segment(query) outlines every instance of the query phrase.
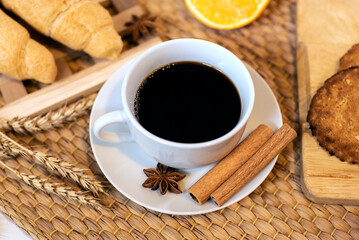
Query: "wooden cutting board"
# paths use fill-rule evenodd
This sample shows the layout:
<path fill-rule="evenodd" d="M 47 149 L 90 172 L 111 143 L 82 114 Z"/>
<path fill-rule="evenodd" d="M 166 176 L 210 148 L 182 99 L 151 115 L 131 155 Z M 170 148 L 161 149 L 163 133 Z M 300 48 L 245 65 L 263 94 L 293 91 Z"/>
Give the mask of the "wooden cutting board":
<path fill-rule="evenodd" d="M 297 5 L 297 60 L 298 88 L 300 120 L 302 124 L 302 188 L 306 196 L 314 202 L 333 204 L 352 204 L 359 205 L 359 165 L 352 165 L 341 161 L 337 158 L 329 155 L 326 151 L 319 146 L 315 138 L 313 137 L 306 121 L 307 114 L 312 96 L 314 95 L 316 91 L 324 82 L 328 78 L 336 72 L 340 57 L 354 44 L 359 42 L 359 0 L 344 1 L 340 0 L 298 0 Z"/>

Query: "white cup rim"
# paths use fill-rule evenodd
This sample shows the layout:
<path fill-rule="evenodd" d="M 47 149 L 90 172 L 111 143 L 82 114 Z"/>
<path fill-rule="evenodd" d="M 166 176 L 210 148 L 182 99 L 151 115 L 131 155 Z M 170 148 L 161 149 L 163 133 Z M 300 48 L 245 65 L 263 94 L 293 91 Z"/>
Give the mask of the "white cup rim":
<path fill-rule="evenodd" d="M 247 69 L 241 60 L 230 51 L 227 49 L 217 44 L 207 41 L 198 39 L 182 38 L 183 39 L 168 40 L 170 41 L 163 42 L 147 50 L 137 57 L 131 65 L 126 73 L 121 92 L 121 96 L 124 110 L 126 113 L 127 117 L 132 124 L 145 135 L 153 140 L 162 144 L 176 148 L 189 149 L 195 149 L 207 147 L 218 144 L 227 140 L 235 135 L 238 131 L 244 127 L 248 120 L 252 111 L 254 105 L 255 93 L 254 88 L 253 81 Z M 160 48 L 165 47 L 169 45 L 177 44 L 177 42 L 192 42 L 194 41 L 203 44 L 211 45 L 213 47 L 220 48 L 228 54 L 234 56 L 238 64 L 241 65 L 244 70 L 243 74 L 246 78 L 250 80 L 249 89 L 250 93 L 248 108 L 242 118 L 232 130 L 218 138 L 211 140 L 203 142 L 195 143 L 186 143 L 176 142 L 164 139 L 155 135 L 147 130 L 140 124 L 132 113 L 128 102 L 126 96 L 125 98 L 128 79 L 131 74 L 135 70 L 137 66 L 142 60 L 142 59 L 156 51 Z"/>

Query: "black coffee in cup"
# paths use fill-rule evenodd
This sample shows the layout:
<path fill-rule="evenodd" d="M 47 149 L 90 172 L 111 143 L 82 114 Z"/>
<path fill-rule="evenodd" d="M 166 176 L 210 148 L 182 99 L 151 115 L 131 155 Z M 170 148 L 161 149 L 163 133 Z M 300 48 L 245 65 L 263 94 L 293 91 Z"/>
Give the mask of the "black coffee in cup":
<path fill-rule="evenodd" d="M 217 69 L 204 63 L 194 62 L 175 62 L 163 66 L 149 74 L 142 82 L 137 91 L 134 101 L 134 108 L 135 116 L 139 123 L 147 130 L 153 134 L 164 139 L 176 142 L 185 143 L 197 143 L 209 141 L 215 139 L 224 135 L 233 129 L 239 121 L 241 110 L 241 102 L 239 94 L 236 88 L 230 79 L 223 73 Z"/>

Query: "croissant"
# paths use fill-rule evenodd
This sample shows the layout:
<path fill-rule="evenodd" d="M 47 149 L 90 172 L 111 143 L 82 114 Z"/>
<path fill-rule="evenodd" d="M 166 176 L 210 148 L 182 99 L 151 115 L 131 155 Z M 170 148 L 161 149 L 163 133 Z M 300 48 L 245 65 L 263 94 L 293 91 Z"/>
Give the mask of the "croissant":
<path fill-rule="evenodd" d="M 0 0 L 6 8 L 16 14 L 41 33 L 54 39 L 75 50 L 83 50 L 92 56 L 100 58 L 116 59 L 121 52 L 123 44 L 120 35 L 115 31 L 112 19 L 108 11 L 95 1 L 87 0 Z"/>
<path fill-rule="evenodd" d="M 49 83 L 54 81 L 57 73 L 54 57 L 49 50 L 37 42 L 30 38 L 28 31 L 14 20 L 7 15 L 0 9 L 0 27 L 1 31 L 0 36 L 0 72 L 13 78 L 20 80 L 32 78 L 45 83 Z"/>

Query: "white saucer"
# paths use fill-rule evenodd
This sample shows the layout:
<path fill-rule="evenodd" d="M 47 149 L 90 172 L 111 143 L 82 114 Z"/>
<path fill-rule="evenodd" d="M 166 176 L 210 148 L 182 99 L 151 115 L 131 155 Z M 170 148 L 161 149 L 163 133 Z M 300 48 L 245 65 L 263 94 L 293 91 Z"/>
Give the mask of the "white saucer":
<path fill-rule="evenodd" d="M 120 91 L 124 75 L 131 62 L 129 62 L 111 76 L 101 89 L 94 103 L 90 118 L 90 140 L 95 157 L 100 167 L 104 174 L 114 187 L 131 200 L 149 209 L 169 214 L 184 215 L 202 214 L 221 209 L 230 205 L 240 200 L 249 194 L 260 185 L 271 171 L 276 161 L 277 157 L 253 179 L 238 192 L 223 206 L 219 207 L 210 201 L 202 205 L 197 205 L 185 191 L 193 184 L 214 165 L 188 170 L 182 170 L 187 176 L 179 182 L 180 189 L 185 192 L 181 194 L 168 193 L 162 196 L 158 191 L 153 191 L 148 188 L 143 188 L 142 184 L 147 178 L 143 172 L 143 169 L 150 168 L 155 168 L 157 162 L 144 153 L 136 143 L 129 143 L 115 144 L 102 142 L 95 137 L 92 131 L 94 120 L 103 114 L 112 111 L 121 109 L 121 104 Z M 243 136 L 246 136 L 260 124 L 263 123 L 276 130 L 282 125 L 282 119 L 279 106 L 271 90 L 261 76 L 247 65 L 247 67 L 253 79 L 256 97 L 253 110 Z M 104 129 L 107 131 L 115 131 L 121 127 L 114 125 Z"/>

